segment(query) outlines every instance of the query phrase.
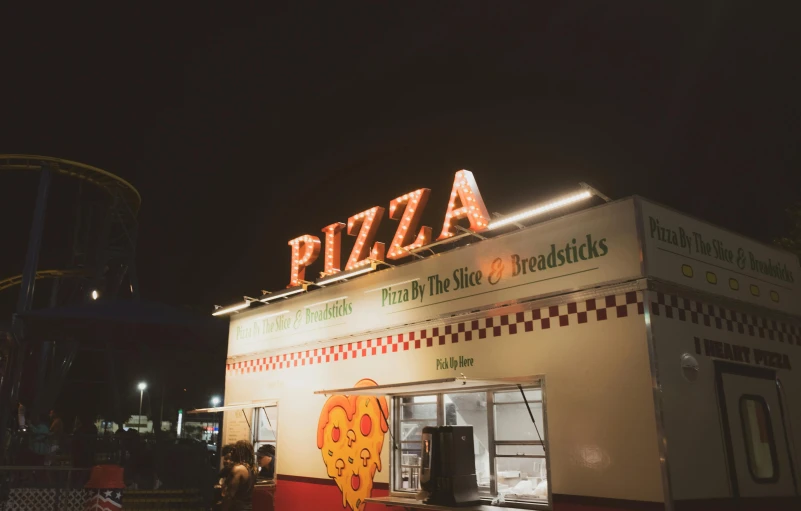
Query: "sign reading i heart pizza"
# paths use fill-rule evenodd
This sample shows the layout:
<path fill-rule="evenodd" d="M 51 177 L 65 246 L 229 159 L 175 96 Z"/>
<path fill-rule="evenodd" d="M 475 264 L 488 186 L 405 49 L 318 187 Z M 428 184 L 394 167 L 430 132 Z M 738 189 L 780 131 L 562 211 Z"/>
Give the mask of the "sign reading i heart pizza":
<path fill-rule="evenodd" d="M 388 430 L 388 403 L 385 397 L 336 395 L 329 398 L 324 405 L 319 419 L 317 433 L 317 445 L 321 452 L 328 476 L 332 478 L 341 492 L 343 508 L 349 506 L 354 511 L 363 511 L 366 505 L 365 499 L 371 496 L 375 471 L 381 471 L 381 453 L 385 435 Z M 376 382 L 369 379 L 362 379 L 354 387 L 377 386 Z"/>

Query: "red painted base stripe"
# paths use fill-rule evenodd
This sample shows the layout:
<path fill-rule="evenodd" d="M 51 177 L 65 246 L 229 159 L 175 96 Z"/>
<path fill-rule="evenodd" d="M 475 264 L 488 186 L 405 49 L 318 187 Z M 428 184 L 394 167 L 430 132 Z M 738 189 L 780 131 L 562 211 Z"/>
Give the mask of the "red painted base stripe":
<path fill-rule="evenodd" d="M 398 507 L 389 507 L 382 505 L 368 504 L 364 510 L 352 510 L 348 507 L 342 508 L 342 495 L 332 480 L 283 475 L 279 474 L 275 495 L 275 511 L 404 511 Z M 554 495 L 553 511 L 627 511 L 631 510 L 646 511 L 661 511 L 665 508 L 662 503 L 572 496 L 564 495 Z M 389 494 L 386 483 L 379 483 L 383 488 L 374 488 L 371 497 L 381 497 Z"/>

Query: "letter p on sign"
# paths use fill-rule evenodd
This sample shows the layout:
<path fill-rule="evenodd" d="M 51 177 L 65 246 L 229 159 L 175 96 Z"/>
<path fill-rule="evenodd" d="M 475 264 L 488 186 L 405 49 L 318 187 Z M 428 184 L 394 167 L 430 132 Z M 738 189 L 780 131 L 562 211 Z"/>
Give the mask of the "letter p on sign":
<path fill-rule="evenodd" d="M 288 287 L 293 287 L 299 285 L 305 278 L 305 269 L 316 260 L 320 252 L 321 244 L 318 237 L 311 235 L 304 235 L 287 242 L 292 247 L 291 278 L 290 283 Z"/>

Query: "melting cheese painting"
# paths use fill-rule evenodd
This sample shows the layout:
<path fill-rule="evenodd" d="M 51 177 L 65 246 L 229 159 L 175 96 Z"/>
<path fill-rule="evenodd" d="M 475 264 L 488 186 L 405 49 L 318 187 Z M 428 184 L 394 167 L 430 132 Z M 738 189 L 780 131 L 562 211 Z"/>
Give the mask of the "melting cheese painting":
<path fill-rule="evenodd" d="M 317 445 L 321 452 L 328 476 L 334 480 L 342 495 L 342 504 L 344 508 L 349 506 L 352 511 L 363 511 L 365 507 L 365 499 L 371 496 L 375 471 L 381 471 L 381 452 L 387 431 L 388 403 L 385 397 L 336 395 L 329 398 L 322 409 L 317 428 Z M 354 387 L 362 387 L 378 385 L 372 379 L 361 379 Z"/>

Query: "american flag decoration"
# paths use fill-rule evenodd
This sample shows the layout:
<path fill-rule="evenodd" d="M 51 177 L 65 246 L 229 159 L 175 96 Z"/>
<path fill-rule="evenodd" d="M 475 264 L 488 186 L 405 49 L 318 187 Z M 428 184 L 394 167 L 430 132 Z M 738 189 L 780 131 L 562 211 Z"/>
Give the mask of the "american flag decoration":
<path fill-rule="evenodd" d="M 118 489 L 94 489 L 88 490 L 85 503 L 85 511 L 118 511 L 122 509 L 122 491 Z"/>

